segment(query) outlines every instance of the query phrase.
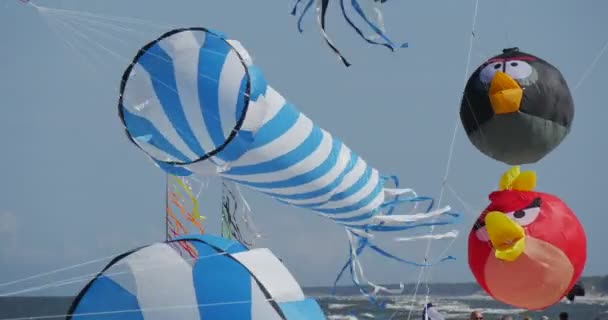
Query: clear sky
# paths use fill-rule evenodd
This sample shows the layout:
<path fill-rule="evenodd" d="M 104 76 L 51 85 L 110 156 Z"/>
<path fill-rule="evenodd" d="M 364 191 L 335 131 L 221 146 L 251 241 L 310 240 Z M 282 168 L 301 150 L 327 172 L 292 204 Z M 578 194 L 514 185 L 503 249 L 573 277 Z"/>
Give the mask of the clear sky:
<path fill-rule="evenodd" d="M 91 21 L 59 11 L 43 14 L 15 0 L 2 0 L 0 7 L 0 95 L 2 102 L 0 125 L 0 283 L 65 266 L 126 251 L 136 246 L 164 239 L 164 174 L 125 138 L 116 108 L 120 76 L 139 47 L 172 27 L 158 25 L 199 26 L 220 30 L 243 43 L 274 87 L 320 126 L 332 132 L 383 173 L 399 175 L 403 185 L 414 188 L 421 194 L 438 197 L 461 97 L 473 12 L 473 1 L 389 1 L 382 7 L 388 32 L 396 40 L 409 41 L 410 47 L 393 53 L 382 47 L 368 45 L 349 28 L 334 4 L 328 19 L 328 33 L 354 66 L 346 69 L 324 43 L 313 15 L 306 16 L 303 35 L 296 30 L 297 18 L 290 15 L 293 1 L 199 0 L 38 0 L 41 6 L 144 19 L 157 25 L 132 25 Z M 471 69 L 506 47 L 515 46 L 546 59 L 561 70 L 574 92 L 576 112 L 571 134 L 553 153 L 528 168 L 538 171 L 538 190 L 559 195 L 576 213 L 587 232 L 589 252 L 585 275 L 608 274 L 608 258 L 605 250 L 607 217 L 604 198 L 608 173 L 604 165 L 608 149 L 605 133 L 608 54 L 598 61 L 579 88 L 574 88 L 608 39 L 607 2 L 602 0 L 568 1 L 487 1 L 480 1 Z M 272 248 L 303 285 L 330 285 L 347 255 L 347 240 L 343 229 L 309 211 L 287 207 L 257 193 L 245 191 L 264 237 L 257 245 Z M 448 252 L 458 259 L 433 268 L 432 281 L 473 281 L 467 264 L 466 239 L 471 226 L 507 166 L 484 156 L 471 145 L 459 124 L 448 183 L 472 210 L 470 211 L 448 190 L 443 202 L 465 213 L 463 222 L 455 227 L 462 233 Z M 379 282 L 417 281 L 418 269 L 378 258 L 370 253 L 364 257 L 368 277 Z M 220 194 L 216 179 L 204 194 L 203 211 L 210 220 L 210 231 L 218 232 Z M 427 242 L 388 245 L 403 257 L 420 260 Z M 430 257 L 437 257 L 450 241 L 434 241 Z M 46 23 L 49 16 L 65 18 L 60 22 Z M 116 32 L 115 25 L 130 27 Z"/>

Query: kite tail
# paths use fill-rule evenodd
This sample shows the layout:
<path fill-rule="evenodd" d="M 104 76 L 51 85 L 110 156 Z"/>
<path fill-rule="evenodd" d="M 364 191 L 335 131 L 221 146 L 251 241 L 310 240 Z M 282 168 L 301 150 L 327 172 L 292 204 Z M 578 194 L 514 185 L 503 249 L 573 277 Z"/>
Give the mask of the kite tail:
<path fill-rule="evenodd" d="M 372 21 L 365 12 L 357 0 L 351 0 L 351 4 L 352 8 L 374 33 L 374 37 L 382 38 L 385 42 L 379 42 L 365 35 L 361 29 L 356 25 L 348 14 L 343 0 L 340 0 L 340 6 L 343 17 L 348 23 L 362 39 L 371 44 L 385 46 L 393 52 L 397 46 L 386 34 L 381 23 L 377 24 Z M 325 29 L 327 11 L 329 4 L 329 0 L 317 0 L 318 21 L 321 27 L 321 32 L 328 46 L 338 55 L 340 59 L 347 67 L 351 65 L 345 57 L 341 53 L 329 38 Z M 298 19 L 297 25 L 299 33 L 303 33 L 302 22 L 303 18 L 310 9 L 315 0 L 309 0 L 305 5 Z M 291 14 L 295 16 L 297 13 L 298 5 L 304 0 L 297 0 L 292 10 Z M 383 19 L 381 13 L 378 9 L 377 13 L 379 20 Z M 404 43 L 398 47 L 404 48 L 408 47 L 408 43 Z M 383 4 L 386 0 L 379 2 Z"/>
<path fill-rule="evenodd" d="M 393 199 L 387 200 L 382 206 L 386 211 L 378 217 L 380 222 L 376 225 L 370 225 L 364 230 L 346 228 L 349 244 L 349 258 L 339 272 L 334 282 L 334 295 L 338 282 L 348 268 L 353 283 L 363 295 L 367 297 L 371 303 L 383 308 L 385 304 L 377 299 L 378 293 L 401 294 L 404 289 L 404 284 L 400 283 L 398 289 L 392 289 L 373 283 L 366 278 L 359 258 L 365 249 L 368 248 L 385 258 L 391 259 L 410 266 L 419 267 L 429 267 L 441 262 L 449 260 L 457 260 L 452 256 L 441 257 L 438 261 L 421 263 L 401 258 L 383 249 L 372 241 L 374 231 L 381 232 L 402 231 L 419 227 L 452 224 L 457 223 L 462 215 L 458 213 L 451 212 L 449 207 L 432 211 L 435 199 L 428 197 L 419 197 L 412 189 L 398 189 L 399 183 L 397 176 L 383 177 L 385 181 L 391 179 L 397 188 L 388 190 L 396 194 Z M 409 202 L 414 204 L 414 211 L 417 207 L 419 202 L 430 201 L 425 213 L 402 215 L 393 215 L 396 205 Z M 440 235 L 432 237 L 438 239 L 458 236 L 453 232 L 448 235 Z M 403 193 L 413 193 L 414 197 L 404 198 L 399 198 Z M 406 239 L 422 239 L 429 238 L 428 234 L 422 236 Z M 433 217 L 433 221 L 425 222 L 420 222 Z M 371 287 L 372 290 L 366 290 L 365 286 Z"/>

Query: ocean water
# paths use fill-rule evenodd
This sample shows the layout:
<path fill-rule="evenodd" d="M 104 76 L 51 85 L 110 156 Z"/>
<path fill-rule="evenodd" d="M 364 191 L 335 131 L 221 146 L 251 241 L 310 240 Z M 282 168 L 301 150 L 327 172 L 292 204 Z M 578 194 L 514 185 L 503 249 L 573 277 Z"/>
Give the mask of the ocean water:
<path fill-rule="evenodd" d="M 522 319 L 524 315 L 530 315 L 535 320 L 539 320 L 541 315 L 546 315 L 553 319 L 558 319 L 558 314 L 563 311 L 569 312 L 571 320 L 608 320 L 608 297 L 587 297 L 577 298 L 574 303 L 562 302 L 542 312 L 527 312 L 513 308 L 497 302 L 486 296 L 476 295 L 454 297 L 444 296 L 439 297 L 435 296 L 431 300 L 440 312 L 445 315 L 447 319 L 457 319 L 468 320 L 469 314 L 474 310 L 482 311 L 485 320 L 499 319 L 503 315 L 508 314 L 513 315 L 515 320 Z M 386 305 L 383 309 L 376 306 L 360 295 L 346 295 L 336 296 L 324 295 L 316 297 L 324 311 L 328 320 L 366 320 L 373 319 L 384 320 L 388 319 L 395 320 L 411 319 L 416 320 L 422 319 L 423 299 L 412 303 L 412 298 L 392 297 L 385 298 Z M 9 298 L 0 298 L 0 320 L 13 319 L 25 320 L 34 319 L 54 320 L 65 319 L 65 314 L 73 298 L 69 297 L 11 297 Z"/>
<path fill-rule="evenodd" d="M 496 301 L 487 296 L 479 295 L 453 297 L 445 296 L 428 298 L 447 319 L 457 319 L 468 320 L 471 312 L 477 310 L 482 312 L 485 320 L 498 320 L 502 316 L 507 314 L 513 316 L 515 320 L 521 319 L 525 316 L 530 316 L 535 320 L 540 319 L 543 314 L 552 319 L 557 319 L 560 312 L 565 311 L 569 313 L 571 320 L 608 320 L 608 297 L 579 297 L 572 303 L 564 301 L 542 311 L 536 312 L 528 312 L 524 310 L 514 308 Z M 395 320 L 410 319 L 421 320 L 424 303 L 424 297 L 420 300 L 413 302 L 411 297 L 394 297 L 383 299 L 386 304 L 384 308 L 380 308 L 370 303 L 364 296 L 322 296 L 317 298 L 329 320 L 363 320 L 374 319 L 383 320 L 390 319 Z"/>

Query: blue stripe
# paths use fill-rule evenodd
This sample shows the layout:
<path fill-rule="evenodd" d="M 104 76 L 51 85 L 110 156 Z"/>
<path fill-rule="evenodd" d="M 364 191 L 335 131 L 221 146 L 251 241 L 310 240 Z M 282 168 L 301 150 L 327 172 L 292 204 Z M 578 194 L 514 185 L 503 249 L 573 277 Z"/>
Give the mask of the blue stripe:
<path fill-rule="evenodd" d="M 216 148 L 223 144 L 224 138 L 219 109 L 219 83 L 220 75 L 228 53 L 232 48 L 223 40 L 214 35 L 208 34 L 203 45 L 199 51 L 198 75 L 203 75 L 198 77 L 198 89 L 199 97 L 203 119 L 210 137 Z"/>
<path fill-rule="evenodd" d="M 307 173 L 292 178 L 286 181 L 292 183 L 288 186 L 299 186 L 318 179 L 326 174 L 336 166 L 337 160 L 341 149 L 345 145 L 335 138 L 330 155 L 323 163 Z M 356 155 L 352 153 L 348 164 L 338 176 L 330 183 L 315 190 L 302 193 L 290 194 L 287 195 L 268 192 L 263 192 L 266 194 L 279 199 L 288 200 L 298 199 L 299 200 L 310 199 L 322 196 L 330 192 L 338 187 L 347 173 L 352 169 L 353 160 L 356 161 Z M 316 203 L 305 205 L 299 205 L 300 207 L 309 208 L 318 206 L 328 202 L 327 200 L 320 203 Z M 272 186 L 268 188 L 276 188 L 278 187 Z"/>
<path fill-rule="evenodd" d="M 150 144 L 161 150 L 182 162 L 186 163 L 192 161 L 192 160 L 182 153 L 170 143 L 156 127 L 147 119 L 131 113 L 122 105 L 123 115 L 127 129 L 130 135 L 136 139 L 137 137 L 150 135 L 151 137 L 148 142 Z"/>
<path fill-rule="evenodd" d="M 198 260 L 193 269 L 193 274 L 197 299 L 200 305 L 199 309 L 203 319 L 251 319 L 251 276 L 248 270 L 235 260 L 226 256 L 216 256 Z M 228 305 L 227 302 L 233 302 Z"/>
<path fill-rule="evenodd" d="M 308 193 L 302 194 L 302 197 L 307 199 L 321 196 L 329 193 L 336 189 L 343 181 L 344 177 L 353 169 L 358 157 L 355 153 L 351 151 L 351 157 L 346 167 L 340 175 L 332 182 L 326 186 L 318 190 L 313 191 Z M 326 201 L 310 204 L 299 205 L 300 207 L 307 208 L 315 208 L 323 205 L 330 200 L 324 200 Z"/>
<path fill-rule="evenodd" d="M 239 122 L 243 115 L 245 104 L 245 100 L 247 92 L 246 92 L 248 84 L 249 84 L 249 77 L 247 73 L 245 73 L 245 74 L 241 80 L 238 97 L 237 99 L 236 106 L 235 117 L 234 122 L 237 123 Z"/>
<path fill-rule="evenodd" d="M 312 181 L 316 180 L 324 175 L 332 169 L 336 164 L 340 150 L 343 145 L 339 140 L 333 139 L 332 148 L 328 157 L 323 162 L 313 169 L 309 171 L 285 180 L 270 182 L 242 182 L 242 184 L 255 187 L 269 189 L 287 188 L 296 186 L 300 186 Z M 264 168 L 271 168 L 276 167 L 276 171 L 284 169 L 296 164 L 304 159 L 308 155 L 316 150 L 322 139 L 322 132 L 320 129 L 312 131 L 320 136 L 318 142 L 313 140 L 317 137 L 310 137 L 297 148 L 285 155 L 267 163 Z M 287 195 L 278 195 L 268 192 L 267 194 L 271 196 L 276 196 L 285 199 L 298 199 L 301 197 L 298 194 L 286 196 Z"/>
<path fill-rule="evenodd" d="M 347 222 L 355 222 L 371 218 L 378 214 L 378 210 L 374 209 L 374 210 L 368 212 L 362 213 L 359 215 L 351 217 L 345 218 L 331 218 L 335 221 L 342 222 L 342 223 Z"/>
<path fill-rule="evenodd" d="M 342 192 L 338 193 L 331 197 L 330 202 L 334 202 L 342 200 L 347 198 L 358 192 L 366 186 L 372 175 L 373 169 L 368 165 L 365 170 L 363 175 L 352 185 Z"/>
<path fill-rule="evenodd" d="M 359 209 L 364 207 L 371 203 L 377 196 L 379 193 L 383 192 L 383 184 L 377 184 L 373 190 L 367 196 L 360 200 L 356 203 L 340 208 L 322 209 L 316 210 L 327 214 L 338 214 L 352 212 Z M 334 220 L 339 220 L 338 218 Z"/>
<path fill-rule="evenodd" d="M 251 85 L 250 94 L 250 100 L 257 101 L 259 96 L 267 93 L 268 88 L 268 84 L 265 78 L 261 69 L 256 66 L 247 66 L 247 72 L 248 72 Z"/>
<path fill-rule="evenodd" d="M 135 296 L 127 291 L 114 281 L 105 276 L 97 277 L 82 297 L 74 311 L 72 319 L 77 320 L 89 320 L 93 318 L 104 320 L 143 320 L 143 315 L 140 310 L 138 302 Z M 93 317 L 85 314 L 94 314 L 99 313 Z"/>
<path fill-rule="evenodd" d="M 283 155 L 268 161 L 252 165 L 233 168 L 243 175 L 246 170 L 252 173 L 249 174 L 264 173 L 272 174 L 274 172 L 288 168 L 301 161 L 306 157 L 305 155 L 310 153 L 317 149 L 323 139 L 323 134 L 321 130 L 315 127 L 305 140 L 299 146 Z M 227 179 L 247 186 L 262 185 L 271 183 L 273 182 L 249 182 L 240 180 L 239 178 L 225 177 Z M 228 172 L 228 174 L 232 174 L 232 172 Z"/>
<path fill-rule="evenodd" d="M 300 301 L 278 303 L 279 307 L 283 312 L 286 318 L 290 320 L 326 320 L 325 316 L 317 301 L 312 298 L 307 298 Z"/>
<path fill-rule="evenodd" d="M 178 134 L 184 141 L 187 146 L 195 153 L 200 156 L 205 154 L 195 136 L 187 121 L 180 98 L 177 91 L 177 87 L 175 75 L 175 70 L 172 59 L 157 43 L 148 49 L 138 60 L 138 64 L 146 70 L 150 77 L 154 91 L 166 115 Z"/>
<path fill-rule="evenodd" d="M 263 147 L 265 145 L 275 140 L 285 134 L 296 122 L 300 113 L 292 104 L 285 104 L 273 118 L 261 127 L 259 131 L 255 135 L 255 140 L 251 146 L 250 146 L 248 151 Z M 254 168 L 260 164 L 254 164 L 256 165 L 240 166 L 236 166 L 228 170 L 225 174 L 236 175 L 257 173 Z"/>
<path fill-rule="evenodd" d="M 217 153 L 215 156 L 227 162 L 231 162 L 236 160 L 242 156 L 249 149 L 253 139 L 252 133 L 242 130 L 244 131 L 238 131 L 230 143 L 225 146 L 222 151 Z M 235 127 L 241 117 L 244 110 L 245 102 L 245 92 L 249 78 L 246 74 L 241 80 L 238 98 L 236 103 L 235 120 Z M 227 140 L 233 131 L 231 130 L 225 135 L 225 140 Z"/>

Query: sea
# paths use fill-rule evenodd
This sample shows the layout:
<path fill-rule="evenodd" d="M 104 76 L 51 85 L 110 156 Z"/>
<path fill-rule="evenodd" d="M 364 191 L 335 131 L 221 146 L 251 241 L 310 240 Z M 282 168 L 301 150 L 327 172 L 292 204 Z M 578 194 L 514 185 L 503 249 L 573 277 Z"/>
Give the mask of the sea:
<path fill-rule="evenodd" d="M 526 315 L 535 320 L 540 319 L 544 315 L 557 320 L 560 312 L 568 312 L 570 320 L 608 320 L 608 297 L 577 297 L 574 302 L 564 301 L 542 311 L 532 312 L 515 308 L 496 301 L 486 295 L 472 295 L 455 297 L 445 296 L 430 296 L 428 301 L 433 303 L 436 309 L 447 319 L 457 319 L 468 320 L 471 312 L 476 311 L 482 312 L 485 320 L 497 320 L 506 315 L 512 315 L 514 320 L 523 319 Z M 378 306 L 371 303 L 363 296 L 326 296 L 317 298 L 329 320 L 360 320 L 373 319 L 384 320 L 388 319 L 397 320 L 408 319 L 421 320 L 423 308 L 427 300 L 423 298 L 414 300 L 410 297 L 395 297 L 383 298 L 385 306 Z"/>
<path fill-rule="evenodd" d="M 528 312 L 502 304 L 485 295 L 469 295 L 465 296 L 433 296 L 428 298 L 447 319 L 457 319 L 468 320 L 471 312 L 477 310 L 482 312 L 485 320 L 499 319 L 504 315 L 513 315 L 515 320 L 522 319 L 525 315 L 530 316 L 535 320 L 539 319 L 543 315 L 547 315 L 551 319 L 558 319 L 558 314 L 563 311 L 568 312 L 571 320 L 608 320 L 608 296 L 594 296 L 577 297 L 574 302 L 563 301 L 543 311 L 535 312 Z M 414 300 L 410 297 L 404 296 L 392 296 L 379 299 L 381 306 L 372 303 L 362 295 L 356 294 L 347 295 L 312 295 L 317 299 L 329 320 L 409 319 L 422 320 L 422 313 L 425 297 Z M 6 297 L 0 299 L 0 320 L 24 320 L 37 319 L 52 320 L 65 319 L 65 314 L 72 299 L 71 297 Z"/>

